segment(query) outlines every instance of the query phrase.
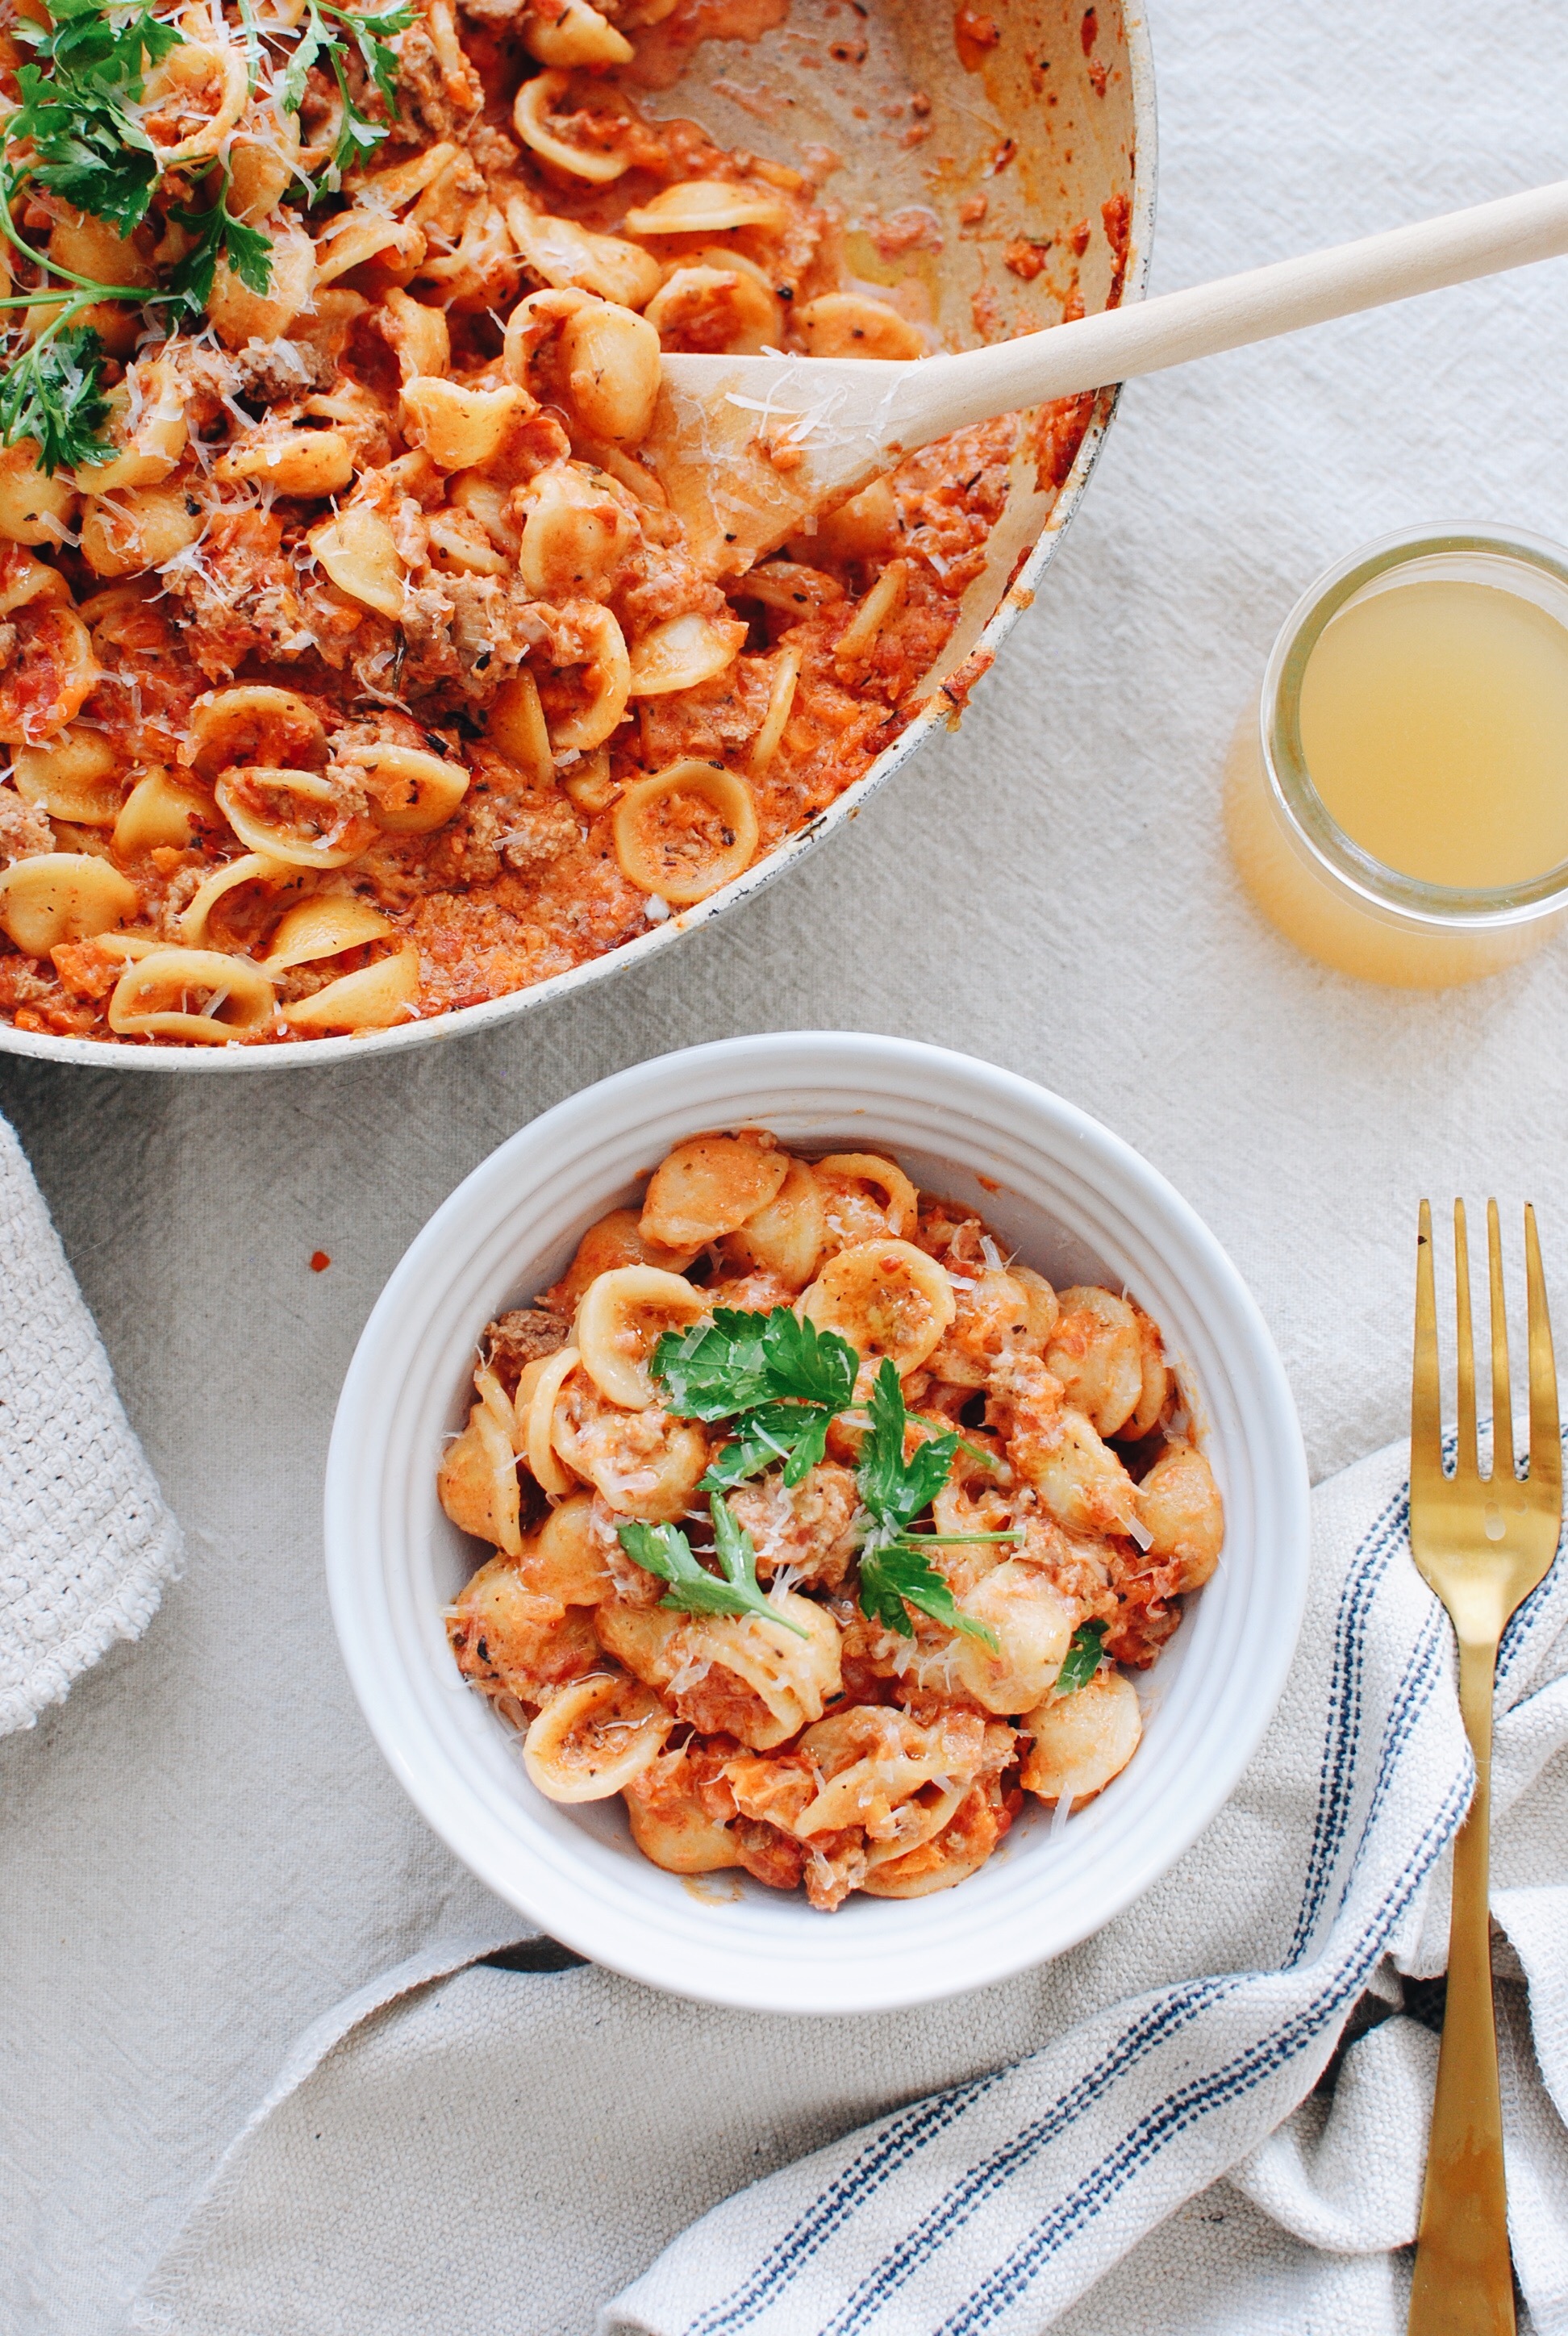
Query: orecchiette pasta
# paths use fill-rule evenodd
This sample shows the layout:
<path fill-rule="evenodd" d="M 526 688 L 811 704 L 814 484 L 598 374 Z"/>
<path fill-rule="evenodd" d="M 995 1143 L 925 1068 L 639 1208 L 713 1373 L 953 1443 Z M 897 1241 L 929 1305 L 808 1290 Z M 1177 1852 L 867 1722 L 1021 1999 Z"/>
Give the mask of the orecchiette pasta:
<path fill-rule="evenodd" d="M 523 530 L 517 559 L 518 572 L 539 599 L 597 596 L 596 588 L 607 587 L 636 530 L 623 500 L 590 476 L 562 463 L 542 472 L 517 496 L 515 508 Z M 626 647 L 617 623 L 621 658 Z"/>
<path fill-rule="evenodd" d="M 298 882 L 297 871 L 284 861 L 253 851 L 219 869 L 200 885 L 179 920 L 180 939 L 190 947 L 199 949 L 207 945 L 209 920 L 220 900 L 237 889 L 252 883 Z"/>
<path fill-rule="evenodd" d="M 339 779 L 312 771 L 243 766 L 228 770 L 215 786 L 215 800 L 238 838 L 252 851 L 296 866 L 323 870 L 343 867 L 363 854 L 375 839 L 376 829 L 359 790 Z"/>
<path fill-rule="evenodd" d="M 596 749 L 613 735 L 625 712 L 630 690 L 630 670 L 625 640 L 618 620 L 609 608 L 579 601 L 556 632 L 553 650 L 558 660 L 550 680 L 546 710 L 552 746 L 565 752 Z"/>
<path fill-rule="evenodd" d="M 827 1245 L 835 1250 L 888 1232 L 901 1241 L 914 1232 L 919 1201 L 915 1187 L 895 1163 L 875 1153 L 834 1153 L 821 1158 L 813 1169 L 824 1202 Z"/>
<path fill-rule="evenodd" d="M 312 530 L 307 540 L 313 556 L 336 587 L 351 599 L 384 616 L 396 619 L 405 608 L 404 565 L 392 527 L 376 511 L 352 502 L 335 518 Z"/>
<path fill-rule="evenodd" d="M 628 63 L 635 54 L 632 45 L 588 0 L 566 0 L 566 5 L 553 20 L 541 14 L 530 17 L 524 38 L 532 54 L 547 66 L 567 68 Z"/>
<path fill-rule="evenodd" d="M 75 485 L 69 474 L 59 471 L 51 478 L 39 468 L 41 451 L 36 441 L 24 438 L 0 452 L 0 536 L 19 545 L 55 545 L 63 540 L 79 501 Z"/>
<path fill-rule="evenodd" d="M 264 965 L 274 975 L 297 965 L 316 963 L 392 936 L 397 930 L 388 919 L 368 903 L 352 896 L 328 895 L 305 900 L 288 911 L 275 929 Z"/>
<path fill-rule="evenodd" d="M 1028 416 L 979 425 L 907 459 L 749 574 L 735 572 L 722 525 L 698 526 L 668 471 L 661 355 L 672 351 L 817 353 L 906 361 L 939 346 L 937 286 L 924 248 L 862 271 L 824 147 L 796 166 L 718 142 L 702 87 L 644 101 L 717 17 L 657 0 L 416 0 L 365 82 L 350 16 L 289 0 L 164 9 L 135 118 L 141 224 L 93 216 L 38 180 L 33 142 L 0 132 L 35 264 L 17 258 L 20 346 L 63 313 L 87 330 L 71 416 L 0 451 L 0 742 L 15 752 L 0 791 L 0 834 L 15 862 L 88 859 L 54 957 L 13 937 L 51 930 L 58 876 L 9 873 L 0 934 L 0 1014 L 20 1029 L 129 1046 L 282 1046 L 441 1016 L 603 958 L 715 893 L 822 817 L 926 700 L 1016 481 L 1040 470 Z M 134 984 L 119 1005 L 89 923 L 248 966 L 209 1012 Z M 784 1231 L 721 1236 L 733 1279 L 799 1277 L 814 1219 L 804 1197 Z M 823 1184 L 819 1255 L 901 1228 Z M 1135 1423 L 1162 1416 L 1167 1367 L 1140 1315 Z M 350 941 L 346 925 L 283 927 L 315 894 L 355 900 L 382 923 Z M 1053 472 L 1071 433 L 1055 423 Z"/>
<path fill-rule="evenodd" d="M 19 951 L 34 958 L 45 958 L 56 945 L 93 936 L 123 922 L 136 912 L 139 898 L 135 888 L 107 861 L 89 854 L 47 852 L 15 861 L 0 871 L 0 927 Z"/>
<path fill-rule="evenodd" d="M 526 1417 L 521 1420 L 522 1455 L 535 1481 L 546 1494 L 558 1499 L 573 1492 L 579 1481 L 556 1454 L 553 1431 L 556 1405 L 562 1385 L 577 1368 L 580 1359 L 575 1346 L 568 1344 L 544 1364 L 529 1393 Z"/>
<path fill-rule="evenodd" d="M 735 663 L 746 629 L 737 619 L 708 618 L 694 612 L 667 619 L 639 637 L 632 647 L 630 661 L 630 694 L 636 697 L 646 697 L 690 689 L 716 677 Z"/>
<path fill-rule="evenodd" d="M 455 472 L 481 466 L 495 456 L 523 408 L 523 393 L 510 384 L 478 390 L 450 380 L 433 376 L 414 378 L 404 386 L 403 404 L 413 443 L 423 445 L 442 471 Z"/>
<path fill-rule="evenodd" d="M 648 1364 L 659 1336 L 688 1327 L 704 1311 L 702 1298 L 684 1278 L 648 1265 L 630 1265 L 599 1275 L 585 1293 L 576 1315 L 575 1336 L 583 1368 L 600 1392 L 613 1403 L 632 1410 L 646 1410 L 659 1400 Z"/>
<path fill-rule="evenodd" d="M 927 355 L 930 345 L 918 329 L 887 304 L 855 294 L 830 293 L 804 305 L 795 315 L 794 325 L 809 355 L 820 357 L 852 357 L 907 361 Z"/>
<path fill-rule="evenodd" d="M 1151 1666 L 1220 1557 L 1223 1505 L 1154 1327 L 1126 1295 L 1086 1283 L 1058 1295 L 959 1203 L 922 1196 L 897 1162 L 872 1153 L 793 1154 L 765 1129 L 690 1135 L 653 1171 L 641 1201 L 590 1225 L 558 1282 L 488 1326 L 474 1368 L 467 1420 L 442 1457 L 438 1494 L 451 1523 L 492 1551 L 446 1613 L 458 1669 L 515 1731 L 531 1785 L 560 1804 L 622 1798 L 633 1844 L 650 1862 L 678 1876 L 734 1870 L 832 1912 L 853 1891 L 893 1901 L 954 1887 L 981 1869 L 1014 1821 L 1040 1801 L 1069 1815 L 1114 1781 L 1139 1748 L 1141 1708 L 1129 1674 Z M 1103 1441 L 1073 1395 L 1101 1409 L 1133 1384 L 1120 1348 L 1088 1358 L 1071 1391 L 1045 1359 L 1049 1341 L 1123 1334 L 1132 1318 L 1139 1355 L 1158 1359 L 1160 1411 L 1145 1422 L 1143 1371 L 1118 1440 Z M 1067 1522 L 1056 1467 L 1089 1493 Z M 281 926 L 302 935 L 321 902 L 292 909 Z M 844 1243 L 871 1216 L 881 1231 Z"/>
<path fill-rule="evenodd" d="M 583 425 L 597 437 L 634 444 L 642 443 L 651 424 L 660 386 L 660 337 L 654 325 L 626 307 L 604 300 L 579 309 L 563 324 L 560 337 L 560 363 L 572 404 Z"/>
<path fill-rule="evenodd" d="M 792 1164 L 788 1154 L 766 1134 L 750 1133 L 696 1136 L 675 1147 L 650 1178 L 638 1223 L 641 1235 L 667 1248 L 694 1253 L 705 1244 L 748 1226 L 777 1198 L 784 1185 Z"/>
<path fill-rule="evenodd" d="M 317 991 L 281 1008 L 282 1017 L 293 1028 L 316 1032 L 348 1032 L 393 1027 L 406 1019 L 416 1005 L 420 980 L 419 951 L 412 943 L 406 943 L 380 959 L 334 979 Z"/>
<path fill-rule="evenodd" d="M 570 92 L 568 73 L 551 68 L 521 84 L 513 109 L 514 125 L 524 144 L 548 164 L 567 174 L 597 185 L 607 184 L 625 174 L 631 157 L 620 150 L 579 144 L 559 134 L 552 125 Z"/>
<path fill-rule="evenodd" d="M 294 429 L 277 431 L 264 429 L 254 439 L 239 444 L 215 466 L 214 475 L 224 482 L 255 479 L 270 485 L 275 492 L 316 499 L 334 494 L 349 485 L 354 476 L 354 462 L 347 440 L 339 431 Z"/>
<path fill-rule="evenodd" d="M 611 816 L 616 857 L 629 883 L 677 907 L 700 900 L 745 871 L 755 852 L 759 830 L 755 803 L 745 781 L 719 765 L 687 758 L 626 788 Z"/>
<path fill-rule="evenodd" d="M 577 1482 L 591 1484 L 618 1512 L 647 1521 L 666 1523 L 685 1514 L 708 1462 L 708 1444 L 701 1430 L 657 1407 L 628 1411 L 603 1396 L 586 1372 L 579 1368 L 562 1377 L 547 1418 L 551 1450 Z M 541 1407 L 537 1392 L 530 1414 L 531 1455 L 533 1419 Z"/>
<path fill-rule="evenodd" d="M 373 742 L 355 746 L 351 760 L 332 766 L 336 775 L 349 784 L 357 785 L 368 798 L 372 818 L 380 828 L 396 833 L 427 833 L 447 822 L 467 792 L 471 774 L 463 763 L 397 743 Z"/>
<path fill-rule="evenodd" d="M 502 685 L 490 710 L 486 725 L 486 739 L 536 786 L 545 786 L 554 775 L 554 755 L 537 685 L 531 674 L 524 670 Z"/>
<path fill-rule="evenodd" d="M 226 1044 L 252 1036 L 270 1023 L 276 1008 L 272 983 L 259 967 L 245 957 L 200 949 L 171 947 L 155 949 L 129 966 L 111 994 L 108 1013 L 111 1025 L 122 1037 L 171 1037 L 200 1044 Z"/>
<path fill-rule="evenodd" d="M 784 1177 L 770 1198 L 746 1213 L 734 1228 L 726 1226 L 726 1254 L 745 1269 L 773 1275 L 787 1290 L 799 1291 L 813 1278 L 823 1248 L 826 1222 L 821 1185 L 811 1166 L 802 1160 L 791 1159 Z"/>
<path fill-rule="evenodd" d="M 0 741 L 15 745 L 34 745 L 56 738 L 81 713 L 101 677 L 90 634 L 73 608 L 52 600 L 35 599 L 16 612 L 13 654 L 9 669 L 0 673 Z"/>
<path fill-rule="evenodd" d="M 949 1275 L 939 1263 L 912 1243 L 888 1237 L 840 1250 L 823 1267 L 800 1299 L 803 1313 L 821 1329 L 832 1329 L 846 1338 L 868 1362 L 888 1357 L 902 1377 L 927 1359 L 954 1317 L 955 1299 Z"/>
<path fill-rule="evenodd" d="M 581 289 L 634 310 L 644 309 L 659 287 L 663 277 L 658 262 L 645 251 L 618 237 L 599 234 L 571 219 L 532 210 L 515 198 L 507 205 L 506 217 L 512 241 L 531 272 L 551 287 Z"/>
<path fill-rule="evenodd" d="M 1141 1714 L 1135 1689 L 1125 1674 L 1104 1669 L 1073 1697 L 1048 1700 L 1029 1715 L 1033 1742 L 1020 1776 L 1025 1787 L 1052 1804 L 1066 1798 L 1074 1809 L 1096 1795 L 1121 1772 L 1136 1750 L 1141 1735 Z"/>
<path fill-rule="evenodd" d="M 740 229 L 777 229 L 787 217 L 784 205 L 772 189 L 722 180 L 692 180 L 679 182 L 663 190 L 648 203 L 627 211 L 625 224 L 632 233 L 649 237 L 694 233 L 716 234 Z"/>
<path fill-rule="evenodd" d="M 675 1721 L 658 1696 L 624 1675 L 596 1675 L 571 1684 L 554 1696 L 532 1721 L 524 1740 L 523 1757 L 531 1779 L 549 1798 L 568 1803 L 606 1798 L 624 1790 L 657 1756 Z"/>
<path fill-rule="evenodd" d="M 750 354 L 779 344 L 784 336 L 784 308 L 765 271 L 740 254 L 721 248 L 703 251 L 670 268 L 644 308 L 647 320 L 656 327 L 663 346 L 700 353 Z"/>
<path fill-rule="evenodd" d="M 93 500 L 82 518 L 81 548 L 83 559 L 96 575 L 112 578 L 161 569 L 199 539 L 207 515 L 187 486 L 171 480 L 168 483 L 128 490 L 120 496 Z"/>
<path fill-rule="evenodd" d="M 145 773 L 132 786 L 118 813 L 113 830 L 113 849 L 118 859 L 126 863 L 141 860 L 159 847 L 184 852 L 204 827 L 218 825 L 218 814 L 211 798 L 194 786 L 180 782 L 165 770 L 155 768 Z"/>
<path fill-rule="evenodd" d="M 83 491 L 98 497 L 120 490 L 158 483 L 169 476 L 186 450 L 189 436 L 179 377 L 167 359 L 130 368 L 126 381 L 110 393 L 110 437 L 120 450 L 106 462 L 80 466 L 76 474 Z"/>
<path fill-rule="evenodd" d="M 14 754 L 12 774 L 18 794 L 46 810 L 52 817 L 87 826 L 113 826 L 121 814 L 122 796 L 115 782 L 119 760 L 112 745 L 100 734 L 67 729 L 48 747 L 18 747 Z"/>
<path fill-rule="evenodd" d="M 319 768 L 326 759 L 326 730 L 320 716 L 296 691 L 263 685 L 252 685 L 208 694 L 197 699 L 191 708 L 186 739 L 185 755 L 196 774 L 209 780 L 238 765 L 278 765 L 296 768 Z"/>

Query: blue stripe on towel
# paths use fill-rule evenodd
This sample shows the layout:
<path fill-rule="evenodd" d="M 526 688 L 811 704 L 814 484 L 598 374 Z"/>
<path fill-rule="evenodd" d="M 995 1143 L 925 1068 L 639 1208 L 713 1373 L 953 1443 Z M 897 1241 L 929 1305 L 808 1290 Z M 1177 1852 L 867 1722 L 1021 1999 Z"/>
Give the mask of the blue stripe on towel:
<path fill-rule="evenodd" d="M 905 2283 L 984 2200 L 1011 2179 L 1070 2119 L 1042 2119 L 969 2172 L 895 2247 L 823 2331 L 822 2336 L 851 2336 L 896 2288 Z M 1262 2054 L 1266 2062 L 1246 2084 L 1221 2090 L 1219 2099 L 1248 2088 L 1310 2045 L 1334 2014 L 1353 2000 L 1381 1952 L 1392 1917 L 1376 1919 L 1350 1966 L 1356 1975 L 1348 1981 L 1344 1972 L 1280 2030 L 1251 2047 L 1242 2059 Z M 1392 1726 L 1381 1749 L 1372 1797 L 1362 1829 L 1362 1847 L 1388 1788 L 1392 1773 L 1440 1674 L 1438 1631 L 1427 1628 L 1407 1669 Z M 1173 2099 L 1196 2102 L 1175 2129 L 1218 2103 L 1206 2096 L 1220 2078 L 1204 2078 Z M 1169 2103 L 1134 2130 L 1133 2138 L 1163 2117 Z M 1460 1779 L 1454 1823 L 1467 1796 L 1468 1781 Z M 1451 1822 L 1441 1834 L 1438 1849 L 1452 1829 Z"/>
<path fill-rule="evenodd" d="M 1365 1624 L 1373 1601 L 1396 1550 L 1407 1534 L 1408 1504 L 1407 1485 L 1393 1496 L 1361 1543 L 1341 1590 L 1329 1692 L 1330 1716 L 1321 1770 L 1314 1835 L 1308 1858 L 1301 1908 L 1284 1965 L 1289 1969 L 1305 1957 L 1320 1915 L 1349 1817 L 1361 1714 Z"/>
<path fill-rule="evenodd" d="M 1159 2147 L 1199 2117 L 1250 2090 L 1310 2044 L 1337 2011 L 1347 2008 L 1359 1992 L 1382 1951 L 1382 1942 L 1408 1904 L 1459 1821 L 1468 1796 L 1468 1778 L 1456 1780 L 1424 1835 L 1397 1888 L 1387 1895 L 1377 1922 L 1334 1984 L 1285 2028 L 1251 2046 L 1227 2066 L 1177 2093 L 1135 2127 L 938 2330 L 935 2336 L 969 2336 L 998 2318 L 1024 2293 L 1058 2245 L 1093 2219 Z"/>

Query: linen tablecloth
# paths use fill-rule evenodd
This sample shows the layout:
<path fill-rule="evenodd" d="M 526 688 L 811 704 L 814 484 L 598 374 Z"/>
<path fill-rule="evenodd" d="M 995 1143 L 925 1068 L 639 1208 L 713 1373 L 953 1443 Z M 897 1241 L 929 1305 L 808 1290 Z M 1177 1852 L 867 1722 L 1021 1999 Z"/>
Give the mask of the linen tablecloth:
<path fill-rule="evenodd" d="M 1066 1094 L 1138 1144 L 1205 1215 L 1258 1293 L 1291 1373 L 1317 1475 L 1388 1440 L 1404 1411 L 1415 1205 L 1422 1192 L 1535 1199 L 1559 1292 L 1568 1288 L 1568 956 L 1562 948 L 1466 996 L 1411 997 L 1362 988 L 1302 961 L 1257 920 L 1219 843 L 1219 766 L 1281 617 L 1317 569 L 1371 533 L 1423 519 L 1480 518 L 1568 540 L 1568 263 L 1559 262 L 1131 386 L 1093 489 L 1046 587 L 956 735 L 935 744 L 827 852 L 644 977 L 426 1057 L 251 1083 L 75 1074 L 0 1062 L 0 1103 L 26 1143 L 151 1461 L 186 1531 L 187 1569 L 141 1645 L 117 1650 L 34 1730 L 0 1745 L 0 1979 L 7 2053 L 0 2136 L 0 2326 L 24 2336 L 105 2336 L 298 2034 L 351 1989 L 438 1937 L 492 1925 L 495 1907 L 425 1832 L 385 1770 L 352 1704 L 331 1634 L 320 1568 L 319 1484 L 335 1394 L 360 1326 L 391 1266 L 429 1211 L 502 1134 L 562 1095 L 634 1059 L 726 1031 L 823 1025 L 904 1032 L 993 1057 Z M 1553 0 L 1524 0 L 1504 18 L 1447 0 L 1161 2 L 1150 10 L 1162 103 L 1157 290 L 1562 175 L 1568 46 Z"/>

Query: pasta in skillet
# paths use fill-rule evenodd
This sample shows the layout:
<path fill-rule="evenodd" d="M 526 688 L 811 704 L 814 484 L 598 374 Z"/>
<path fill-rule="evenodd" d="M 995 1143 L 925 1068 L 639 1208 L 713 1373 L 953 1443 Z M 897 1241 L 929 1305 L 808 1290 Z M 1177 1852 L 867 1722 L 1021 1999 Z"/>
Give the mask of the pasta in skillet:
<path fill-rule="evenodd" d="M 640 1209 L 618 1208 L 589 1229 L 560 1280 L 485 1330 L 467 1422 L 445 1449 L 438 1492 L 452 1522 L 492 1549 L 446 1614 L 457 1668 L 515 1730 L 534 1786 L 561 1803 L 622 1797 L 633 1839 L 651 1862 L 679 1875 L 736 1869 L 831 1913 L 852 1892 L 910 1898 L 956 1885 L 982 1866 L 1031 1796 L 1067 1815 L 1106 1787 L 1138 1750 L 1142 1720 L 1131 1674 L 1149 1668 L 1220 1559 L 1223 1504 L 1154 1325 L 1129 1298 L 1093 1285 L 1060 1290 L 1001 1251 L 980 1219 L 957 1204 L 920 1195 L 897 1163 L 872 1153 L 794 1157 L 765 1131 L 748 1129 L 681 1143 L 651 1175 Z"/>
<path fill-rule="evenodd" d="M 0 783 L 0 1012 L 21 1029 L 128 1044 L 265 1046 L 396 1026 L 508 993 L 604 954 L 728 884 L 830 805 L 896 735 L 982 566 L 1021 423 L 989 423 L 921 453 L 749 576 L 708 573 L 638 449 L 650 427 L 663 349 L 920 357 L 936 336 L 849 270 L 824 150 L 817 176 L 715 143 L 696 122 L 646 116 L 626 70 L 674 0 L 120 0 L 49 20 L 44 0 L 8 0 L 0 24 L 10 369 L 0 376 L 0 734 L 14 757 Z"/>

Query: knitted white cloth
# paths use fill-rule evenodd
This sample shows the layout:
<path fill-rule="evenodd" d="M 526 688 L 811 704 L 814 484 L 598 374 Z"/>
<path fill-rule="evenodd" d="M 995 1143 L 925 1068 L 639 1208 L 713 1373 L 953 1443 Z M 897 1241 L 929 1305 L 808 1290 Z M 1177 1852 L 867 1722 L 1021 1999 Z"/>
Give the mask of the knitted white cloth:
<path fill-rule="evenodd" d="M 607 2336 L 1028 2336 L 1050 2324 L 1076 2336 L 1398 2336 L 1403 2326 L 1437 2039 L 1402 2004 L 1405 1975 L 1442 1969 L 1449 1895 L 1445 1847 L 1467 1801 L 1473 1771 L 1456 1710 L 1450 1630 L 1408 1560 L 1404 1453 L 1390 1447 L 1315 1493 L 1313 1577 L 1299 1655 L 1275 1723 L 1227 1809 L 1158 1887 L 1064 1963 L 921 2012 L 815 2021 L 694 2007 L 589 1967 L 469 1968 L 499 1937 L 437 1943 L 347 2000 L 304 2037 L 135 2309 L 135 2327 L 173 2336 L 588 2336 L 597 2308 Z M 1559 1565 L 1511 1627 L 1498 1679 L 1494 1909 L 1515 1952 L 1499 1991 L 1514 2254 L 1537 2336 L 1568 2334 L 1568 1563 Z M 1359 2027 L 1388 2010 L 1347 2051 L 1333 2088 L 1314 2091 L 1354 2010 Z"/>
<path fill-rule="evenodd" d="M 180 1535 L 121 1406 L 107 1358 L 24 1156 L 8 1124 L 0 1119 L 0 1735 L 29 1726 L 118 1640 L 135 1640 L 146 1628 L 180 1555 Z"/>

